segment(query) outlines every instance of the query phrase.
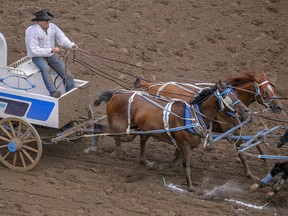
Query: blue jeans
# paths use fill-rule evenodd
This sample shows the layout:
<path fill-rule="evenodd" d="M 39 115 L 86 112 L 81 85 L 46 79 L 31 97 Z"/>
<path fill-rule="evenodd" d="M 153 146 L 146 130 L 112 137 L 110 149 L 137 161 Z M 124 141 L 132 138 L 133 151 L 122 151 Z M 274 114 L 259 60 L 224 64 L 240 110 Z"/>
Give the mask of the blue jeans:
<path fill-rule="evenodd" d="M 67 92 L 74 88 L 75 86 L 74 80 L 72 75 L 68 68 L 65 75 L 65 66 L 64 62 L 59 59 L 57 55 L 54 54 L 50 57 L 33 57 L 32 60 L 34 64 L 38 66 L 41 72 L 43 80 L 45 84 L 47 89 L 49 92 L 51 96 L 53 96 L 57 90 L 54 85 L 51 75 L 49 71 L 49 66 L 56 72 L 58 73 L 63 80 L 66 92 Z"/>

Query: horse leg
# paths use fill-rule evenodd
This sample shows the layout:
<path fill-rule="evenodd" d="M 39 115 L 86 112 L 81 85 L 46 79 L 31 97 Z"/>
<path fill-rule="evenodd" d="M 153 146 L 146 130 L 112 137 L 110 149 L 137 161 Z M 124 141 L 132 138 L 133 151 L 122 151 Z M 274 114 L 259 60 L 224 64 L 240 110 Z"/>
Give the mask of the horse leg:
<path fill-rule="evenodd" d="M 141 135 L 140 138 L 140 163 L 145 165 L 147 169 L 148 167 L 149 169 L 153 168 L 155 166 L 155 162 L 150 162 L 150 161 L 146 159 L 146 154 L 145 149 L 148 138 L 149 140 L 150 135 Z"/>
<path fill-rule="evenodd" d="M 238 156 L 243 166 L 245 175 L 248 179 L 253 179 L 251 180 L 259 181 L 259 179 L 258 177 L 253 175 L 251 172 L 249 167 L 245 156 L 244 153 L 240 152 L 238 152 Z M 235 145 L 238 150 L 240 146 L 243 143 L 242 140 L 238 140 Z M 225 125 L 224 125 L 219 126 L 221 127 L 222 131 L 226 131 L 231 128 L 229 126 L 227 129 Z M 238 129 L 234 131 L 235 136 L 236 135 L 240 135 L 240 130 Z M 233 144 L 233 140 L 232 140 L 228 138 L 228 141 Z"/>
<path fill-rule="evenodd" d="M 280 177 L 275 185 L 272 187 L 273 191 L 269 191 L 265 196 L 265 198 L 267 202 L 271 200 L 280 190 L 283 186 L 288 177 L 288 172 L 285 173 L 281 176 Z"/>
<path fill-rule="evenodd" d="M 116 145 L 115 150 L 112 154 L 113 156 L 120 157 L 125 155 L 125 153 L 122 147 L 121 142 L 130 142 L 134 140 L 137 135 L 125 135 L 123 136 L 114 136 L 115 144 Z"/>
<path fill-rule="evenodd" d="M 90 154 L 96 152 L 97 148 L 97 146 L 96 146 L 99 140 L 99 137 L 97 136 L 93 136 L 92 141 L 92 142 L 91 146 L 85 149 L 83 153 L 88 154 Z M 107 132 L 107 128 L 104 126 L 98 123 L 95 123 L 94 126 L 94 135 L 98 135 L 96 134 Z"/>
<path fill-rule="evenodd" d="M 243 166 L 244 170 L 244 172 L 247 178 L 250 179 L 257 181 L 259 181 L 259 178 L 258 177 L 253 175 L 251 172 L 247 162 L 245 154 L 241 152 L 238 152 L 238 156 Z M 236 143 L 236 147 L 239 148 L 239 147 L 242 143 L 242 141 L 240 140 Z M 236 132 L 235 134 L 240 134 Z"/>
<path fill-rule="evenodd" d="M 276 163 L 272 169 L 268 174 L 267 176 L 262 179 L 259 183 L 254 183 L 250 188 L 251 191 L 255 191 L 264 187 L 272 180 L 274 176 L 280 173 L 284 172 L 284 174 L 282 176 L 284 180 L 284 181 L 280 178 L 278 182 L 273 186 L 273 190 L 274 190 L 274 186 L 276 191 L 278 190 L 278 192 L 287 178 L 288 176 L 288 163 L 286 162 L 282 163 Z M 280 185 L 281 187 L 278 186 Z"/>
<path fill-rule="evenodd" d="M 245 156 L 244 153 L 240 152 L 238 153 L 238 157 L 239 157 L 244 169 L 245 174 L 248 179 L 250 179 L 258 181 L 259 179 L 258 177 L 253 175 L 251 172 L 249 167 Z"/>
<path fill-rule="evenodd" d="M 272 187 L 273 191 L 268 192 L 265 197 L 267 201 L 270 201 L 272 198 L 273 197 L 278 193 L 283 186 L 288 177 L 288 162 L 284 163 L 282 163 L 282 166 L 281 166 L 284 171 L 283 175 L 281 176 L 280 177 L 275 185 Z"/>
<path fill-rule="evenodd" d="M 187 147 L 183 149 L 181 149 L 182 160 L 184 161 L 182 161 L 184 172 L 186 176 L 188 191 L 193 192 L 194 192 L 197 190 L 193 187 L 191 177 L 190 159 L 190 150 L 192 150 L 188 147 Z"/>
<path fill-rule="evenodd" d="M 116 154 L 117 157 L 120 157 L 124 155 L 124 150 L 122 148 L 121 142 L 119 136 L 115 136 L 112 138 L 114 138 L 116 146 L 115 148 L 115 152 L 111 154 L 114 154 L 112 155 Z"/>
<path fill-rule="evenodd" d="M 122 142 L 131 142 L 135 139 L 137 135 L 126 135 L 124 136 L 119 136 L 119 141 Z"/>
<path fill-rule="evenodd" d="M 264 155 L 265 154 L 262 148 L 258 145 L 256 147 L 258 151 L 260 154 L 260 155 Z M 264 163 L 264 164 L 268 165 L 268 160 L 266 159 L 262 159 Z"/>
<path fill-rule="evenodd" d="M 174 154 L 173 161 L 172 162 L 172 166 L 174 166 L 179 159 L 180 157 L 180 150 L 177 148 L 176 147 Z"/>

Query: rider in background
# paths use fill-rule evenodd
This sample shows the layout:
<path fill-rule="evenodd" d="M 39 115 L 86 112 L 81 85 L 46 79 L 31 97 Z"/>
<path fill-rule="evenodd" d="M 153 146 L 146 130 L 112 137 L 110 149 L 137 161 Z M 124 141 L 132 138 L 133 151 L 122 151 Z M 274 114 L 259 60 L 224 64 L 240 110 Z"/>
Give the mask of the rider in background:
<path fill-rule="evenodd" d="M 75 43 L 70 41 L 60 29 L 54 24 L 49 22 L 55 17 L 49 12 L 44 10 L 42 10 L 35 13 L 35 17 L 30 21 L 37 21 L 26 29 L 25 40 L 27 52 L 27 55 L 32 58 L 33 63 L 37 65 L 41 71 L 42 77 L 47 89 L 52 97 L 59 98 L 61 95 L 61 91 L 57 90 L 54 85 L 51 75 L 49 72 L 49 66 L 63 78 L 64 85 L 67 92 L 75 87 L 74 79 L 71 73 L 67 68 L 65 72 L 65 65 L 63 61 L 58 58 L 55 54 L 60 53 L 61 49 L 55 45 L 55 40 L 58 45 L 67 48 L 79 49 Z"/>

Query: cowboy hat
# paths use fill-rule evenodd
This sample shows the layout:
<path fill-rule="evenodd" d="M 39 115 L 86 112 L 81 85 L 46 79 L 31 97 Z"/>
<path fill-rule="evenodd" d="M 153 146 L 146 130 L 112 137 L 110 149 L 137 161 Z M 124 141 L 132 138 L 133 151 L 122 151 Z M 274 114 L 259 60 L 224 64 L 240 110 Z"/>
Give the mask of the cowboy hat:
<path fill-rule="evenodd" d="M 40 10 L 42 11 L 39 11 L 34 14 L 36 17 L 31 20 L 32 21 L 45 21 L 52 20 L 54 18 L 53 14 L 52 14 L 49 12 L 45 10 Z"/>

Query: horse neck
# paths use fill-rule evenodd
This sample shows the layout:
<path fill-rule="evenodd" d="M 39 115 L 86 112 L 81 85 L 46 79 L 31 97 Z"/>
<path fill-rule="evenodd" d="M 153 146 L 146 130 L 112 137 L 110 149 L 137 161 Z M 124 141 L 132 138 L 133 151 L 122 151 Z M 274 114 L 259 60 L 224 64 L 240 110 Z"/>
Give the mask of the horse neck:
<path fill-rule="evenodd" d="M 217 98 L 213 95 L 213 94 L 209 96 L 209 98 L 202 102 L 199 106 L 200 112 L 206 116 L 207 117 L 203 118 L 204 121 L 207 127 L 209 125 L 211 121 L 210 118 L 215 119 L 213 118 L 217 115 L 215 114 L 220 111 L 220 110 Z M 209 119 L 205 118 L 208 117 Z"/>
<path fill-rule="evenodd" d="M 238 85 L 239 86 L 235 85 L 233 86 L 238 88 L 234 90 L 236 91 L 238 95 L 238 99 L 240 99 L 242 103 L 248 106 L 255 101 L 255 95 L 252 93 L 251 92 L 255 92 L 254 81 L 252 81 L 244 84 Z M 248 92 L 240 90 L 241 89 L 245 89 L 243 90 L 251 91 L 249 92 Z"/>

